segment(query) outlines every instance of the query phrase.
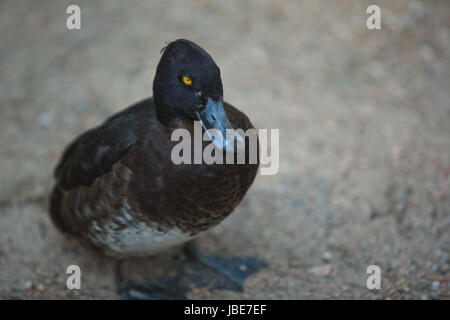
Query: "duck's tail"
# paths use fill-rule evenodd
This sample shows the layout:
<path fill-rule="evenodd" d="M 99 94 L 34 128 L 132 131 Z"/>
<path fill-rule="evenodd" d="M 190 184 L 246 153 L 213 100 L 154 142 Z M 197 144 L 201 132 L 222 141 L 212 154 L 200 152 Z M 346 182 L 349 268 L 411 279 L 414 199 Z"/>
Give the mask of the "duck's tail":
<path fill-rule="evenodd" d="M 57 184 L 53 189 L 51 193 L 50 200 L 50 217 L 55 226 L 61 231 L 66 233 L 70 233 L 70 229 L 67 227 L 62 218 L 60 210 L 62 201 L 63 199 L 63 191 Z"/>

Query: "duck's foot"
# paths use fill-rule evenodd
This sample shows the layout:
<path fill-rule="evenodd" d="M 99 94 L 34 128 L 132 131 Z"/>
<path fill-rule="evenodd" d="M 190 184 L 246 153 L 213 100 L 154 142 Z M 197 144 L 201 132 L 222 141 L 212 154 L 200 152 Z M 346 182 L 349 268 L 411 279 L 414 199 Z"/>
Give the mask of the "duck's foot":
<path fill-rule="evenodd" d="M 138 284 L 137 283 L 121 281 L 119 285 L 119 293 L 124 299 L 157 300 L 182 300 L 187 299 L 185 294 L 194 289 L 200 288 L 204 288 L 220 290 L 229 290 L 242 292 L 245 279 L 259 270 L 268 266 L 264 261 L 251 257 L 229 257 L 208 255 L 200 254 L 192 242 L 186 245 L 185 253 L 188 259 L 183 263 L 177 276 L 171 277 L 164 277 Z"/>
<path fill-rule="evenodd" d="M 212 289 L 223 290 L 229 290 L 243 292 L 243 284 L 246 278 L 261 269 L 267 267 L 267 264 L 262 260 L 252 257 L 230 257 L 201 254 L 193 242 L 191 242 L 185 245 L 185 252 L 189 260 L 184 266 L 181 272 L 180 282 L 184 286 L 191 289 L 193 288 L 208 287 Z"/>
<path fill-rule="evenodd" d="M 171 277 L 166 277 L 158 279 L 149 281 L 143 284 L 139 284 L 131 282 L 124 283 L 119 286 L 118 291 L 119 295 L 125 299 L 132 300 L 187 300 L 185 294 L 182 289 L 178 285 L 177 278 Z"/>

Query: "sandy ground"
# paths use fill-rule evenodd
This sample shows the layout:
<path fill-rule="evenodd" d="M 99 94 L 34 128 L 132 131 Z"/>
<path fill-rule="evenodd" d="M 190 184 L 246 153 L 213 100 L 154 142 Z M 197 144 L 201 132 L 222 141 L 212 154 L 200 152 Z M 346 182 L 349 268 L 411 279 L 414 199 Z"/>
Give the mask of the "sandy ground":
<path fill-rule="evenodd" d="M 450 195 L 450 1 L 376 1 L 382 9 L 382 30 L 372 31 L 365 28 L 367 1 L 253 1 L 94 1 L 81 1 L 82 30 L 70 31 L 65 28 L 66 7 L 74 1 L 0 1 L 0 177 L 0 298 L 47 298 L 92 299 L 117 298 L 113 275 L 113 262 L 80 247 L 56 231 L 49 220 L 45 200 L 52 184 L 51 172 L 63 148 L 79 133 L 99 123 L 110 114 L 152 94 L 152 81 L 160 50 L 166 42 L 179 38 L 192 39 L 208 50 L 221 68 L 226 100 L 242 109 L 259 128 L 280 128 L 280 171 L 275 176 L 258 176 L 244 201 L 226 221 L 203 237 L 201 243 L 205 251 L 236 255 L 256 255 L 269 262 L 269 267 L 247 279 L 244 293 L 198 289 L 189 294 L 189 298 L 322 299 L 449 299 Z M 65 268 L 75 263 L 82 268 L 82 290 L 70 291 L 65 287 Z M 147 273 L 152 274 L 169 267 L 170 259 L 156 257 L 136 264 Z M 381 290 L 368 290 L 366 268 L 373 264 L 380 266 L 382 278 Z"/>

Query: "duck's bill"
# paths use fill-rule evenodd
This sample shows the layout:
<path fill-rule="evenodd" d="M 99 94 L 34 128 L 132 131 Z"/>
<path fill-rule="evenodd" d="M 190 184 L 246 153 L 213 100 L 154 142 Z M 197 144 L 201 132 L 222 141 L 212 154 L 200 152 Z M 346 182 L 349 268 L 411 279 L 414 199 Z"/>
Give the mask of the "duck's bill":
<path fill-rule="evenodd" d="M 201 112 L 197 112 L 198 119 L 214 144 L 215 144 L 217 148 L 236 152 L 243 147 L 244 141 L 240 135 L 234 134 L 234 130 L 225 112 L 222 99 L 215 101 L 209 97 L 206 106 Z"/>

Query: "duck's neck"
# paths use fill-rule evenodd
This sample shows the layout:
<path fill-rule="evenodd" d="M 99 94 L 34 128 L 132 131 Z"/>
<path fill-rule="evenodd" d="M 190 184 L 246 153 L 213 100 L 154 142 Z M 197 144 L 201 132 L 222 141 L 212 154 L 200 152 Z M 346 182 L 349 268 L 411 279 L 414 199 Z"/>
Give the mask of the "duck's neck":
<path fill-rule="evenodd" d="M 161 123 L 166 127 L 170 126 L 179 121 L 179 115 L 171 106 L 167 105 L 160 99 L 159 99 L 158 95 L 154 95 L 154 103 L 157 120 Z"/>

